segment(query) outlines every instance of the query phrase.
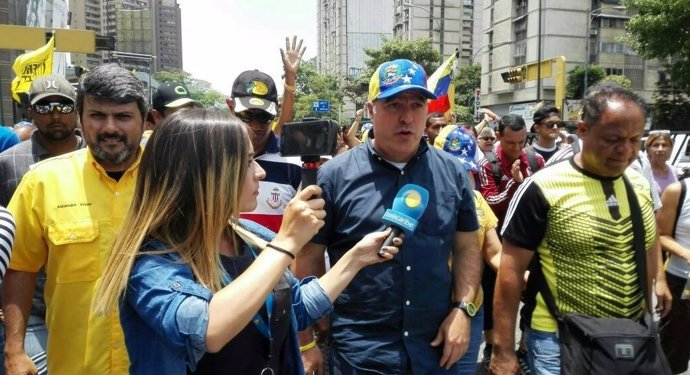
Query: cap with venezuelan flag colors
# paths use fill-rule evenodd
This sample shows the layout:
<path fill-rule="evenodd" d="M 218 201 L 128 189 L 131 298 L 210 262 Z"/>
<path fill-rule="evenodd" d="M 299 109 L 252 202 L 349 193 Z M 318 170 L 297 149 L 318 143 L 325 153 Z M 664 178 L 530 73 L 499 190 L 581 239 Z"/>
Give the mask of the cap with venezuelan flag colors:
<path fill-rule="evenodd" d="M 404 59 L 398 59 L 381 64 L 371 78 L 369 85 L 369 100 L 372 101 L 380 99 L 385 99 L 405 91 L 414 90 L 420 91 L 423 95 L 430 99 L 436 99 L 434 93 L 427 89 L 427 77 L 423 67 L 417 63 Z"/>

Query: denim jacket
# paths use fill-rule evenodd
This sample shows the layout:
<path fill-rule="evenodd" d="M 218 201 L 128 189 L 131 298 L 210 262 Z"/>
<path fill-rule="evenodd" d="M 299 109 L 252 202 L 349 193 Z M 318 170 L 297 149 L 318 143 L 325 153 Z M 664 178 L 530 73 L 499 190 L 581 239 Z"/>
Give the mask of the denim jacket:
<path fill-rule="evenodd" d="M 179 254 L 142 254 L 136 258 L 129 280 L 125 297 L 120 307 L 120 318 L 131 363 L 130 375 L 184 375 L 187 367 L 193 370 L 206 351 L 205 337 L 208 324 L 208 304 L 213 295 L 210 290 L 196 282 L 191 270 L 187 264 L 180 262 Z M 286 275 L 292 286 L 292 308 L 289 345 L 293 355 L 289 360 L 294 362 L 289 366 L 295 370 L 294 374 L 304 374 L 296 331 L 306 328 L 318 319 L 331 311 L 332 305 L 329 298 L 314 277 L 305 278 L 301 283 L 286 269 Z M 241 220 L 241 225 L 269 241 L 275 234 L 253 222 Z M 148 241 L 143 245 L 142 252 L 165 249 L 166 245 L 157 241 Z M 249 247 L 244 245 L 247 252 Z"/>

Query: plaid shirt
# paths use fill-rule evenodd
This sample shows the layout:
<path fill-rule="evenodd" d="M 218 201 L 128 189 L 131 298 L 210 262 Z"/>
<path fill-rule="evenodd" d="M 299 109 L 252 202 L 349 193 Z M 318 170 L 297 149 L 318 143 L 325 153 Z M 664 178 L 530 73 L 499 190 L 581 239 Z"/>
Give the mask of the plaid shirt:
<path fill-rule="evenodd" d="M 11 198 L 24 175 L 34 163 L 55 156 L 45 149 L 38 140 L 39 136 L 39 132 L 33 131 L 31 138 L 12 147 L 0 153 L 0 205 L 7 206 Z M 80 149 L 86 147 L 86 143 L 82 137 L 78 136 L 78 141 L 76 149 Z"/>

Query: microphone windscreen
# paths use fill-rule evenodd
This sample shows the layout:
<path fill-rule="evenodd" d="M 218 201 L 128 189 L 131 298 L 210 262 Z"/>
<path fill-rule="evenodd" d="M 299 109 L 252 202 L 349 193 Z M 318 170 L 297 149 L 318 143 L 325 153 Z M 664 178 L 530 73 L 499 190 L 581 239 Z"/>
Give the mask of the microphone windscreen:
<path fill-rule="evenodd" d="M 406 235 L 411 235 L 415 230 L 419 219 L 422 215 L 428 203 L 429 197 L 428 191 L 423 187 L 413 184 L 407 184 L 401 188 L 394 199 L 392 208 L 387 210 L 381 220 L 386 224 L 404 231 Z"/>

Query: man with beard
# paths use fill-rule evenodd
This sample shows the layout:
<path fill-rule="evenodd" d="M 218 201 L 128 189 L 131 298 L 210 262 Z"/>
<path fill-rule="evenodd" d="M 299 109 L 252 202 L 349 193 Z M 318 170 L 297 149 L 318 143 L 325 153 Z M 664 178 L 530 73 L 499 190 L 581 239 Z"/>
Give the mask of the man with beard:
<path fill-rule="evenodd" d="M 7 374 L 37 374 L 36 366 L 26 354 L 24 344 L 26 325 L 37 273 L 44 265 L 46 270 L 45 304 L 46 308 L 48 371 L 51 375 L 97 374 L 114 375 L 127 374 L 129 365 L 117 310 L 108 315 L 91 314 L 93 291 L 116 234 L 120 228 L 131 201 L 142 151 L 140 145 L 147 108 L 146 96 L 141 83 L 129 71 L 114 64 L 98 66 L 81 80 L 76 103 L 87 148 L 39 162 L 24 176 L 8 206 L 17 224 L 16 241 L 8 273 L 4 281 L 4 305 L 6 338 L 5 355 Z"/>
<path fill-rule="evenodd" d="M 33 81 L 29 94 L 30 105 L 29 114 L 36 129 L 29 139 L 5 151 L 0 154 L 0 205 L 7 206 L 22 177 L 28 172 L 32 164 L 51 157 L 67 153 L 86 146 L 84 139 L 76 133 L 75 91 L 64 77 L 56 75 L 38 77 Z M 47 329 L 45 323 L 45 305 L 43 301 L 43 295 L 45 283 L 45 274 L 42 269 L 37 275 L 36 286 L 26 330 L 25 348 L 28 355 L 36 365 L 41 375 L 46 373 L 46 349 Z M 0 326 L 0 347 L 4 347 L 4 327 Z M 0 363 L 4 363 L 4 358 L 0 357 Z"/>

